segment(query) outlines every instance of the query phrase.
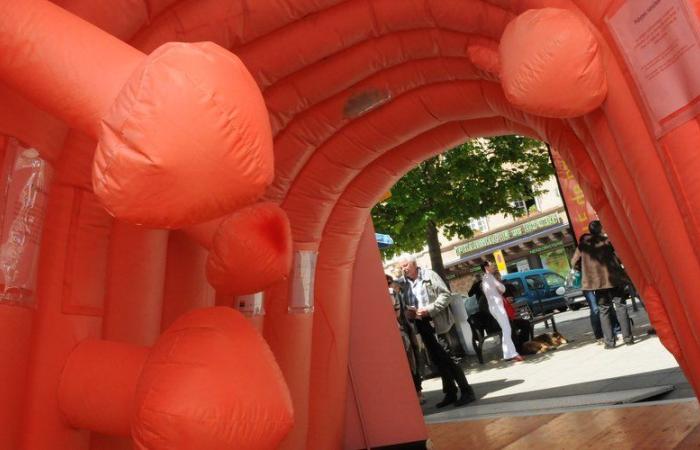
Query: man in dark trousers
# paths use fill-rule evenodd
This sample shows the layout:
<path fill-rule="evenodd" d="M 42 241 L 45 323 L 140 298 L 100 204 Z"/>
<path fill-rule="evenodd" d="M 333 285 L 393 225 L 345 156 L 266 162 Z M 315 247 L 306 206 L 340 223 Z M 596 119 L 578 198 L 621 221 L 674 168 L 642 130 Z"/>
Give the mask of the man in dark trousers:
<path fill-rule="evenodd" d="M 407 318 L 407 312 L 409 296 L 407 287 L 408 283 L 403 284 L 401 280 L 393 280 L 392 276 L 386 275 L 390 295 L 392 299 L 404 347 L 415 388 L 421 403 L 424 403 L 422 392 L 422 373 L 423 359 L 421 356 L 416 327 L 414 321 Z"/>
<path fill-rule="evenodd" d="M 406 281 L 406 292 L 409 296 L 412 307 L 407 311 L 409 318 L 414 318 L 416 327 L 431 360 L 437 367 L 441 375 L 445 396 L 443 400 L 436 404 L 437 409 L 453 404 L 457 406 L 465 405 L 475 400 L 473 389 L 469 386 L 462 368 L 455 363 L 438 341 L 435 333 L 446 334 L 454 324 L 454 320 L 450 308 L 451 293 L 441 278 L 433 270 L 418 267 L 415 258 L 411 255 L 402 255 L 398 260 Z M 458 389 L 461 394 L 458 398 Z"/>
<path fill-rule="evenodd" d="M 629 282 L 611 243 L 602 231 L 602 226 L 596 219 L 589 224 L 589 234 L 583 234 L 571 263 L 574 268 L 580 263 L 582 274 L 582 290 L 591 292 L 599 307 L 601 325 L 604 337 L 605 349 L 611 349 L 615 347 L 616 341 L 611 316 L 615 314 L 620 325 L 624 342 L 629 345 L 633 343 L 633 339 L 625 299 L 624 288 Z"/>

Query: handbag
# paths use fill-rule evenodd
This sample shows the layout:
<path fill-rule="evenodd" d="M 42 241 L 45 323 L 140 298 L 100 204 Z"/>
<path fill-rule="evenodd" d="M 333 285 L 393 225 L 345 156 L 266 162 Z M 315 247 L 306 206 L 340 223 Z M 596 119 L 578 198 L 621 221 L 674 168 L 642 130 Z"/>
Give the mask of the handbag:
<path fill-rule="evenodd" d="M 509 319 L 509 320 L 513 320 L 517 318 L 517 315 L 515 310 L 509 298 L 505 297 L 503 302 L 505 310 Z"/>

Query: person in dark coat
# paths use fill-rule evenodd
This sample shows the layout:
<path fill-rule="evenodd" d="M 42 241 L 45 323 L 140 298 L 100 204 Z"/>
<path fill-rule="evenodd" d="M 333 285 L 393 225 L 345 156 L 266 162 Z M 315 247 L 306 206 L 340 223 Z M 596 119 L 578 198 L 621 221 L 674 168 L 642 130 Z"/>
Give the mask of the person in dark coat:
<path fill-rule="evenodd" d="M 481 274 L 477 274 L 473 283 L 468 293 L 469 297 L 476 297 L 478 304 L 479 308 L 479 312 L 483 314 L 490 314 L 488 304 L 486 297 L 483 292 L 481 284 L 482 282 L 482 278 Z"/>
<path fill-rule="evenodd" d="M 571 261 L 572 266 L 576 267 L 580 263 L 582 274 L 582 289 L 586 295 L 592 295 L 599 308 L 601 325 L 606 349 L 614 348 L 616 341 L 611 316 L 614 314 L 619 322 L 625 344 L 633 344 L 633 339 L 625 299 L 624 288 L 629 282 L 611 243 L 602 231 L 602 226 L 599 221 L 595 220 L 589 224 L 590 233 L 582 235 L 577 249 Z"/>
<path fill-rule="evenodd" d="M 390 295 L 393 301 L 394 310 L 396 314 L 398 324 L 409 366 L 416 391 L 422 403 L 422 370 L 423 362 L 421 357 L 420 346 L 415 325 L 406 317 L 406 311 L 409 306 L 405 288 L 400 280 L 394 280 L 391 276 L 386 275 Z"/>

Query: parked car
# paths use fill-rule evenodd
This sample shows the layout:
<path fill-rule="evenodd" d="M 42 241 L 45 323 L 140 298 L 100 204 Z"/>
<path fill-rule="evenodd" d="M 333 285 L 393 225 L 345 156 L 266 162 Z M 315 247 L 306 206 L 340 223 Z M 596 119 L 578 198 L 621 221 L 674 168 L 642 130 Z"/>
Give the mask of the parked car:
<path fill-rule="evenodd" d="M 572 270 L 567 277 L 566 280 L 564 296 L 567 302 L 568 307 L 573 310 L 577 310 L 584 306 L 587 306 L 587 302 L 581 289 L 581 275 L 580 271 Z"/>
<path fill-rule="evenodd" d="M 503 281 L 513 287 L 515 294 L 514 300 L 516 306 L 520 305 L 527 302 L 534 315 L 545 314 L 555 310 L 562 312 L 568 309 L 566 281 L 564 277 L 548 269 L 536 269 L 522 272 L 509 273 L 503 277 Z M 558 288 L 565 288 L 563 295 L 556 292 Z"/>
<path fill-rule="evenodd" d="M 588 305 L 586 298 L 585 298 L 581 289 L 566 287 L 566 291 L 563 295 L 566 300 L 568 308 L 575 311 L 579 309 Z"/>

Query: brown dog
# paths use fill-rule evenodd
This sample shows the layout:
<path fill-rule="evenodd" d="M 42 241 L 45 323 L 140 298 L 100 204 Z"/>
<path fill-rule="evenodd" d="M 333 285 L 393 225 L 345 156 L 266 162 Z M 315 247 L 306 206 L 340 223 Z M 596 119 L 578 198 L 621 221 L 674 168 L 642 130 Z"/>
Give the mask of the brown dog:
<path fill-rule="evenodd" d="M 545 333 L 546 334 L 541 334 L 537 336 L 532 339 L 534 341 L 540 342 L 549 346 L 555 346 L 555 344 L 554 339 L 553 339 L 551 334 Z"/>
<path fill-rule="evenodd" d="M 547 333 L 536 336 L 531 341 L 525 342 L 522 346 L 522 354 L 534 354 L 543 353 L 550 350 L 553 350 L 563 344 L 568 343 L 568 340 L 561 334 L 557 332 L 551 334 Z"/>
<path fill-rule="evenodd" d="M 561 345 L 565 344 L 569 342 L 567 338 L 566 338 L 561 334 L 555 331 L 552 335 L 552 340 L 555 344 L 557 347 Z"/>
<path fill-rule="evenodd" d="M 543 353 L 553 348 L 549 345 L 540 341 L 531 340 L 526 342 L 522 344 L 522 354 L 530 355 L 535 354 Z"/>

